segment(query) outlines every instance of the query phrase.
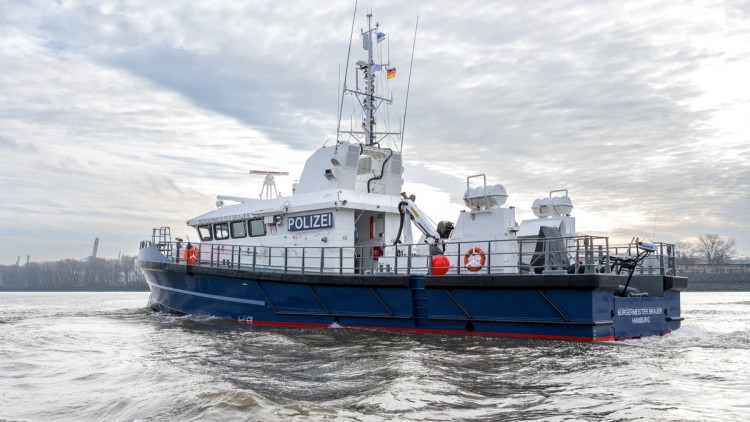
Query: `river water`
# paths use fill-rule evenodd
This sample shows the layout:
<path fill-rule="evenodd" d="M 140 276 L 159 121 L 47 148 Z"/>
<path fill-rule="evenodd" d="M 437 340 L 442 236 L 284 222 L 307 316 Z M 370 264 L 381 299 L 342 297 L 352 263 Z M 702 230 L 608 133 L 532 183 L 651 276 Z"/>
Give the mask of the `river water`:
<path fill-rule="evenodd" d="M 211 317 L 181 317 L 153 312 L 146 308 L 148 293 L 0 293 L 0 421 L 69 421 L 318 420 L 328 419 L 374 421 L 383 420 L 748 420 L 750 409 L 750 293 L 687 292 L 683 296 L 683 328 L 664 337 L 601 344 L 384 332 L 335 328 L 309 330 L 250 326 Z"/>

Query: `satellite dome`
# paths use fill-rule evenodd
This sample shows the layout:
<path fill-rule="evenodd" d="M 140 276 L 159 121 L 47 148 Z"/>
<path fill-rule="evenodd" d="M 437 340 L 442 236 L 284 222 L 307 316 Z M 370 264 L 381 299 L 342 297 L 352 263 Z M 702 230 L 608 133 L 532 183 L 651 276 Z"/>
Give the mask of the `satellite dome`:
<path fill-rule="evenodd" d="M 566 196 L 561 196 L 550 198 L 550 202 L 552 206 L 554 214 L 561 216 L 569 216 L 572 211 L 573 207 L 573 203 L 569 196 L 565 195 Z"/>

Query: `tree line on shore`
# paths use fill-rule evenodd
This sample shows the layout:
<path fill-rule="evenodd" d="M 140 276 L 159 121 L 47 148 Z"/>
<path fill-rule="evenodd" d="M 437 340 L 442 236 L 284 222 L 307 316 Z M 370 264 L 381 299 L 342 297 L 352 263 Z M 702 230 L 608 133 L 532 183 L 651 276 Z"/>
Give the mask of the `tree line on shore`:
<path fill-rule="evenodd" d="M 675 255 L 677 264 L 685 265 L 706 264 L 716 266 L 726 264 L 737 257 L 738 253 L 736 249 L 736 240 L 731 237 L 724 237 L 717 234 L 701 234 L 695 242 L 680 241 L 675 244 Z"/>
<path fill-rule="evenodd" d="M 86 261 L 70 259 L 48 262 L 31 262 L 25 265 L 0 266 L 0 290 L 94 290 L 138 290 L 147 291 L 147 286 L 144 276 L 135 266 L 135 257 L 123 256 L 118 259 L 110 259 L 90 258 Z"/>

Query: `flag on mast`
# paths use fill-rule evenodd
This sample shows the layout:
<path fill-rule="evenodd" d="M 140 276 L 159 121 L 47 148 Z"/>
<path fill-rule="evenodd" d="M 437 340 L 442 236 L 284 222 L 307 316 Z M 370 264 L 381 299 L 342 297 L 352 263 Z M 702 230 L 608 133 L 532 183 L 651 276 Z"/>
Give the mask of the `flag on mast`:
<path fill-rule="evenodd" d="M 396 68 L 391 68 L 387 70 L 387 79 L 390 79 L 395 77 L 396 75 Z"/>
<path fill-rule="evenodd" d="M 377 32 L 376 36 L 377 42 L 378 43 L 379 43 L 385 39 L 386 35 L 386 34 L 381 32 Z"/>

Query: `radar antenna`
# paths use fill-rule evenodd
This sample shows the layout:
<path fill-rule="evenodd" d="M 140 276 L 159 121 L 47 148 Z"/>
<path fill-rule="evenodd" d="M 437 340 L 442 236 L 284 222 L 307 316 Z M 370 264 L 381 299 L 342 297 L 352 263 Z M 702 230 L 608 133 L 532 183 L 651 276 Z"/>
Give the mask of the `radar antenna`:
<path fill-rule="evenodd" d="M 285 176 L 289 174 L 288 172 L 276 171 L 250 170 L 248 173 L 258 175 L 265 175 L 264 181 L 259 197 L 261 199 L 263 199 L 265 191 L 266 200 L 280 196 L 276 188 L 275 184 L 275 180 L 274 176 Z"/>

